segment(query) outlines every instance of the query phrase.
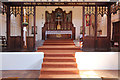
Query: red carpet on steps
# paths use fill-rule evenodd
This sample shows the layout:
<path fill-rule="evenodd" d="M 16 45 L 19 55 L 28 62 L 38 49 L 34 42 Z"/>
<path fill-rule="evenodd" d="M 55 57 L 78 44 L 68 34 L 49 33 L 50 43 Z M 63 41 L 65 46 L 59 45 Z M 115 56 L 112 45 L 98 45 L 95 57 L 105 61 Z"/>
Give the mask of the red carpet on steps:
<path fill-rule="evenodd" d="M 64 80 L 62 79 L 68 80 L 72 80 L 72 79 L 74 80 L 74 78 L 80 78 L 79 74 L 79 70 L 77 69 L 77 65 L 75 57 L 75 52 L 79 50 L 80 52 L 80 48 L 76 47 L 74 44 L 73 40 L 46 40 L 43 45 L 44 46 L 42 46 L 38 48 L 38 52 L 44 52 L 44 57 L 42 65 L 42 70 L 41 68 L 39 79 L 42 80 L 46 79 L 49 80 L 53 80 L 51 79 L 58 80 Z"/>

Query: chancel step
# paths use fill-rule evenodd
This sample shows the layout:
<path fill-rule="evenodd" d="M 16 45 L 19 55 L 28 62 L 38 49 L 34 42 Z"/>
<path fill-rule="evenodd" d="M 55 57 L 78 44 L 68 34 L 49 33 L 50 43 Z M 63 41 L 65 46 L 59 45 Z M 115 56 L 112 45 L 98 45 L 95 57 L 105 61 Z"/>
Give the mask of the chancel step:
<path fill-rule="evenodd" d="M 62 80 L 66 79 L 71 80 L 70 78 L 72 78 L 74 80 L 75 80 L 74 78 L 80 78 L 79 74 L 79 70 L 77 69 L 77 65 L 75 56 L 75 52 L 80 51 L 80 48 L 75 46 L 72 40 L 46 40 L 43 45 L 44 46 L 38 47 L 38 51 L 36 52 L 44 52 L 44 57 L 42 65 L 42 70 L 41 68 L 40 76 L 39 78 L 43 80 L 47 80 L 46 79 L 50 80 L 54 79 L 55 80 L 59 80 L 63 79 Z"/>
<path fill-rule="evenodd" d="M 45 57 L 43 61 L 46 62 L 75 62 L 77 60 L 73 57 Z"/>
<path fill-rule="evenodd" d="M 79 79 L 77 78 L 81 79 L 80 78 L 79 74 L 75 75 L 77 74 L 65 74 L 61 75 L 49 74 L 51 75 L 46 74 L 42 74 L 42 76 L 41 74 L 39 78 L 42 78 L 39 80 L 43 79 L 47 79 L 52 80 L 52 79 L 57 80 L 65 80 L 63 79 L 68 80 L 69 80 L 73 79 L 71 80 Z M 71 78 L 71 79 L 70 79 L 70 78 Z"/>
<path fill-rule="evenodd" d="M 42 67 L 57 68 L 77 68 L 77 63 L 75 62 L 43 62 Z"/>
<path fill-rule="evenodd" d="M 41 70 L 41 74 L 79 74 L 79 70 L 76 68 L 42 68 Z"/>
<path fill-rule="evenodd" d="M 63 53 L 56 53 L 58 54 L 50 53 L 52 54 L 48 53 L 50 54 L 45 53 L 44 56 L 45 57 L 57 57 L 55 58 L 60 57 L 65 57 L 63 58 L 68 57 L 75 57 L 75 54 L 71 53 L 72 54 L 68 53 L 67 54 Z"/>

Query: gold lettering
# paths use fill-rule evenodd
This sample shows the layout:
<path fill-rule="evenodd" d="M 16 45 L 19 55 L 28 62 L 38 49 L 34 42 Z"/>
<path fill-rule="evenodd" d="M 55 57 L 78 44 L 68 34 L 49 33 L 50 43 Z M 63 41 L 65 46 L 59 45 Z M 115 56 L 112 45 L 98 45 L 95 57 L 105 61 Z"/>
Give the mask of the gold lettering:
<path fill-rule="evenodd" d="M 51 3 L 43 3 L 43 5 L 51 5 Z"/>
<path fill-rule="evenodd" d="M 89 3 L 89 5 L 95 5 L 95 3 Z"/>
<path fill-rule="evenodd" d="M 37 5 L 42 5 L 42 3 L 37 3 Z"/>
<path fill-rule="evenodd" d="M 32 5 L 36 5 L 36 3 L 32 3 Z"/>
<path fill-rule="evenodd" d="M 75 5 L 77 3 L 68 3 L 68 5 Z"/>
<path fill-rule="evenodd" d="M 55 3 L 55 5 L 64 5 L 64 3 Z"/>
<path fill-rule="evenodd" d="M 31 3 L 24 3 L 24 5 L 31 5 Z"/>

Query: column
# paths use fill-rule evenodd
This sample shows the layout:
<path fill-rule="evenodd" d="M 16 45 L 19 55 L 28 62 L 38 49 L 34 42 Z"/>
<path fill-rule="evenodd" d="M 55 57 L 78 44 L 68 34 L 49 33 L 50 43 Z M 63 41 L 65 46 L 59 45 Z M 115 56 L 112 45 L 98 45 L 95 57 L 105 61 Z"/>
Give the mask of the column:
<path fill-rule="evenodd" d="M 111 14 L 110 10 L 111 4 L 110 6 L 109 4 L 108 9 L 107 22 L 107 33 L 108 43 L 108 47 L 107 47 L 109 51 L 110 49 L 110 45 L 111 33 Z"/>
<path fill-rule="evenodd" d="M 83 21 L 82 19 L 83 27 L 83 41 L 84 41 L 85 29 L 85 6 L 83 6 Z"/>
<path fill-rule="evenodd" d="M 6 21 L 7 25 L 6 23 L 7 27 L 7 47 L 9 50 L 10 46 L 10 6 L 7 6 L 7 14 L 6 18 L 7 22 Z"/>
<path fill-rule="evenodd" d="M 36 47 L 36 6 L 34 6 L 34 50 Z"/>
<path fill-rule="evenodd" d="M 97 44 L 97 6 L 95 6 L 95 26 L 94 39 L 94 47 L 96 50 Z"/>
<path fill-rule="evenodd" d="M 21 48 L 23 48 L 23 24 L 22 26 L 23 20 L 23 6 L 21 6 Z"/>

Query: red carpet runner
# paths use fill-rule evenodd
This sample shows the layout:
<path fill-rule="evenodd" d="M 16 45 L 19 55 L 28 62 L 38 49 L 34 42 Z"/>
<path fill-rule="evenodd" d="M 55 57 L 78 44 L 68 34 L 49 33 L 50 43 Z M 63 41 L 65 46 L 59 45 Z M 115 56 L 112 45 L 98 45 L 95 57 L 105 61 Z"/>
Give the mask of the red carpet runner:
<path fill-rule="evenodd" d="M 63 78 L 80 78 L 79 74 L 79 70 L 77 69 L 77 65 L 75 57 L 75 53 L 76 51 L 80 51 L 80 49 L 74 45 L 73 41 L 71 40 L 48 40 L 44 42 L 43 46 L 38 48 L 38 52 L 43 52 L 45 53 L 44 56 L 42 67 L 41 71 L 40 72 L 40 77 L 38 78 L 43 79 L 50 79 L 48 80 L 58 78 L 60 79 Z"/>

